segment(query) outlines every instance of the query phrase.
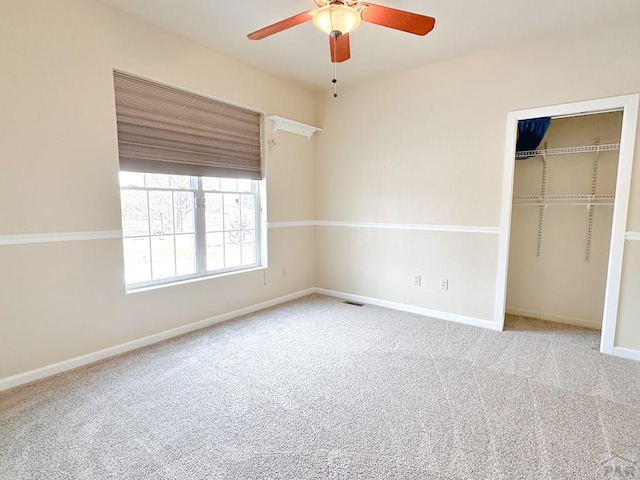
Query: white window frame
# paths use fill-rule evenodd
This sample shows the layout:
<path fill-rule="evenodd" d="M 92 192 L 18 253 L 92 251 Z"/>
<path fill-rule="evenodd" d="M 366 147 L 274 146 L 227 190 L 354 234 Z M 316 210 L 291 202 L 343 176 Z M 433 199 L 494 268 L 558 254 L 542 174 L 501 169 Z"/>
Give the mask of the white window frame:
<path fill-rule="evenodd" d="M 142 191 L 147 192 L 147 209 L 150 210 L 148 199 L 148 193 L 152 191 L 189 192 L 194 194 L 194 230 L 195 274 L 178 275 L 147 281 L 127 283 L 125 275 L 125 286 L 128 293 L 151 288 L 174 285 L 190 281 L 210 278 L 261 269 L 267 268 L 266 239 L 266 215 L 264 206 L 266 202 L 265 181 L 251 180 L 252 190 L 248 191 L 211 190 L 203 188 L 203 178 L 221 178 L 219 177 L 210 177 L 190 176 L 191 182 L 191 189 L 180 188 L 137 186 L 120 186 L 120 192 L 127 191 Z M 255 262 L 248 264 L 212 270 L 207 270 L 206 243 L 207 230 L 206 225 L 206 210 L 205 193 L 234 194 L 243 195 L 252 194 L 254 198 L 256 215 L 254 219 L 255 245 Z M 123 249 L 125 239 L 136 238 L 151 238 L 161 236 L 153 233 L 150 216 L 150 211 L 148 211 L 149 235 L 125 235 L 123 230 Z M 164 235 L 175 237 L 175 215 L 173 215 L 173 233 Z M 153 276 L 151 242 L 149 246 L 151 267 L 151 276 Z M 227 232 L 233 230 L 226 230 L 223 224 L 223 239 Z M 127 265 L 123 263 L 125 270 Z"/>

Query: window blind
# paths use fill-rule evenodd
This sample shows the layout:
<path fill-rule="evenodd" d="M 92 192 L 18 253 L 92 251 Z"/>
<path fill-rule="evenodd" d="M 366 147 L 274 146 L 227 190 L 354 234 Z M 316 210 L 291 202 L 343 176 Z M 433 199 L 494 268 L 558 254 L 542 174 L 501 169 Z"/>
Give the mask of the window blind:
<path fill-rule="evenodd" d="M 185 91 L 119 72 L 114 72 L 114 80 L 120 169 L 126 171 L 234 178 L 244 178 L 258 180 L 262 179 L 261 144 L 261 114 L 254 112 Z"/>

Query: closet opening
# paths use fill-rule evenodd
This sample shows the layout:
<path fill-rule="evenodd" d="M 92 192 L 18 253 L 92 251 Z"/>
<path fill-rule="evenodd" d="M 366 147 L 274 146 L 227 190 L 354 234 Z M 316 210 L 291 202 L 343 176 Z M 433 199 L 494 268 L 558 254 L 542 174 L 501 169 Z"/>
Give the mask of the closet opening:
<path fill-rule="evenodd" d="M 504 329 L 505 314 L 585 327 L 601 331 L 600 352 L 613 354 L 625 232 L 638 110 L 638 94 L 578 103 L 510 112 L 508 116 L 495 315 L 496 330 Z M 526 141 L 518 141 L 518 125 L 527 136 Z"/>
<path fill-rule="evenodd" d="M 615 191 L 622 115 L 622 110 L 589 115 L 551 118 L 549 127 L 540 143 L 530 150 L 516 150 L 508 269 L 506 314 L 601 330 Z"/>

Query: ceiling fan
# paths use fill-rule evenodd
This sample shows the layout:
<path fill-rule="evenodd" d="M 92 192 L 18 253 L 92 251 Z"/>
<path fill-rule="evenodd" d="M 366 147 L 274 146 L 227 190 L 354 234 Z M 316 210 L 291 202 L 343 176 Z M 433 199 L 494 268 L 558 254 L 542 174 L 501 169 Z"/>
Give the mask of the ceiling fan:
<path fill-rule="evenodd" d="M 422 36 L 426 35 L 434 28 L 435 19 L 431 17 L 356 0 L 314 0 L 318 7 L 298 14 L 248 34 L 248 38 L 252 40 L 259 40 L 295 26 L 311 21 L 321 30 L 329 35 L 332 62 L 337 63 L 347 61 L 350 57 L 350 46 L 349 33 L 357 28 L 362 21 Z"/>

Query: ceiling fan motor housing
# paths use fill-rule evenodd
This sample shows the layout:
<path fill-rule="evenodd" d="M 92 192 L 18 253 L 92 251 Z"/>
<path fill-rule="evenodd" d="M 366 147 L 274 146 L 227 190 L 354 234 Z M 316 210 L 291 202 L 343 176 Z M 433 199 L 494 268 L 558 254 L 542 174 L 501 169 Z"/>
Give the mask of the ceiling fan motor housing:
<path fill-rule="evenodd" d="M 328 34 L 332 35 L 335 30 L 343 34 L 348 33 L 356 29 L 359 25 L 361 21 L 361 16 L 359 11 L 341 1 L 334 1 L 320 8 L 313 13 L 313 22 L 318 28 Z"/>

